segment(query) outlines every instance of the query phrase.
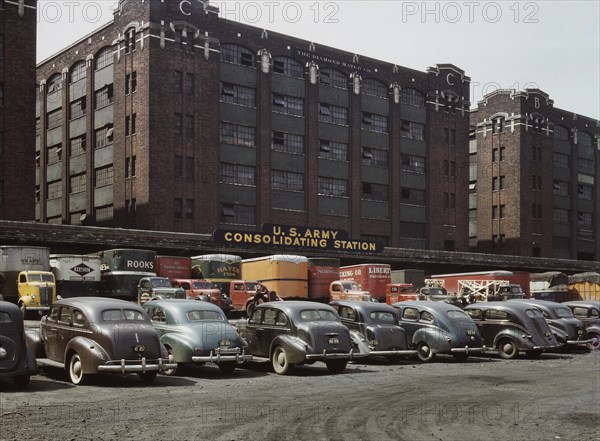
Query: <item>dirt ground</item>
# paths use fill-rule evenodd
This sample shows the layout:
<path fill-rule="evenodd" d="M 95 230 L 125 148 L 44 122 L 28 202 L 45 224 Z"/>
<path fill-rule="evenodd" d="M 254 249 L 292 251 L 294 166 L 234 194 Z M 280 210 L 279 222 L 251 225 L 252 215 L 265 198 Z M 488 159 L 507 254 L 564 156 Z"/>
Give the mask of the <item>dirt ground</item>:
<path fill-rule="evenodd" d="M 312 440 L 434 441 L 441 440 L 556 440 L 597 441 L 600 437 L 600 351 L 584 354 L 545 354 L 538 360 L 523 358 L 506 361 L 495 357 L 471 358 L 465 363 L 456 362 L 452 357 L 440 356 L 431 364 L 407 361 L 391 364 L 376 361 L 351 363 L 343 374 L 331 376 L 322 363 L 297 368 L 288 376 L 274 375 L 266 364 L 254 363 L 224 376 L 215 365 L 185 367 L 182 377 L 159 376 L 150 386 L 143 386 L 135 375 L 98 377 L 89 386 L 73 386 L 57 371 L 33 377 L 27 390 L 18 390 L 8 383 L 0 384 L 0 440 L 58 440 L 62 441 L 107 440 L 217 440 L 221 441 L 274 440 L 291 441 Z"/>

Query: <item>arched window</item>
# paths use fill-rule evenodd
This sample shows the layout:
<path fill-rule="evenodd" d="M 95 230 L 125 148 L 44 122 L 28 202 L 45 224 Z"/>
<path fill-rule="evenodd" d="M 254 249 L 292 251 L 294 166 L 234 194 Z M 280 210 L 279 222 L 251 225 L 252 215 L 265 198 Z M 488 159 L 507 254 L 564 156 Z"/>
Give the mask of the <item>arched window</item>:
<path fill-rule="evenodd" d="M 99 51 L 96 55 L 95 60 L 95 70 L 99 70 L 105 67 L 109 66 L 113 64 L 113 52 L 111 47 L 105 47 Z"/>
<path fill-rule="evenodd" d="M 557 124 L 554 128 L 554 138 L 564 140 L 569 140 L 569 131 L 566 127 L 558 125 Z"/>
<path fill-rule="evenodd" d="M 221 61 L 228 62 L 240 65 L 251 67 L 255 67 L 255 60 L 254 55 L 251 51 L 244 47 L 236 44 L 225 44 L 221 46 Z"/>
<path fill-rule="evenodd" d="M 363 94 L 368 95 L 375 96 L 381 98 L 388 99 L 388 87 L 382 82 L 378 80 L 371 78 L 365 78 L 362 83 L 362 87 L 361 90 Z"/>
<path fill-rule="evenodd" d="M 273 72 L 297 78 L 303 78 L 304 71 L 302 65 L 294 59 L 287 57 L 274 57 L 273 62 Z"/>
<path fill-rule="evenodd" d="M 319 80 L 321 84 L 326 84 L 338 88 L 347 89 L 348 85 L 348 79 L 346 75 L 341 71 L 329 68 L 324 68 L 320 70 Z"/>
<path fill-rule="evenodd" d="M 86 63 L 83 61 L 79 61 L 72 66 L 70 73 L 70 83 L 73 83 L 83 78 L 85 78 L 86 74 Z"/>
<path fill-rule="evenodd" d="M 591 135 L 585 132 L 579 132 L 578 135 L 578 144 L 581 146 L 586 146 L 591 147 L 592 145 L 592 139 Z"/>
<path fill-rule="evenodd" d="M 62 87 L 62 78 L 61 74 L 57 73 L 57 74 L 52 75 L 48 81 L 47 80 L 46 88 L 47 94 L 49 94 L 57 91 L 61 89 Z"/>
<path fill-rule="evenodd" d="M 425 107 L 425 99 L 424 95 L 420 92 L 414 89 L 410 88 L 403 88 L 401 94 L 401 103 L 421 107 Z"/>

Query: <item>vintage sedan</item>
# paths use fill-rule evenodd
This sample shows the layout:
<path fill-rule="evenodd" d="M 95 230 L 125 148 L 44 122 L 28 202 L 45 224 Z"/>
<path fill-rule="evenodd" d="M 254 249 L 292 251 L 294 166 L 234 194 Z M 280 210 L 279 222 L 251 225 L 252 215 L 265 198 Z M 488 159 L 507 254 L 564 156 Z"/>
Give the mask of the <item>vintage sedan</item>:
<path fill-rule="evenodd" d="M 590 340 L 588 347 L 590 349 L 600 349 L 600 301 L 586 300 L 580 301 L 568 301 L 561 304 L 568 307 L 573 311 L 574 317 L 582 321 Z"/>
<path fill-rule="evenodd" d="M 281 302 L 270 302 L 257 305 L 249 319 L 238 322 L 238 332 L 249 343 L 249 350 L 256 360 L 270 361 L 276 374 L 286 374 L 293 365 L 311 364 L 317 361 L 323 361 L 331 373 L 337 374 L 344 371 L 349 361 L 360 356 L 353 348 L 348 328 L 342 324 L 338 313 L 329 305 L 306 301 L 285 301 Z"/>
<path fill-rule="evenodd" d="M 26 387 L 30 380 L 31 375 L 37 373 L 37 368 L 35 356 L 33 352 L 26 344 L 24 328 L 23 316 L 19 308 L 15 305 L 6 301 L 0 300 L 0 378 L 10 378 L 17 387 Z"/>
<path fill-rule="evenodd" d="M 572 310 L 568 307 L 562 304 L 552 301 L 533 299 L 511 299 L 508 301 L 523 303 L 536 307 L 542 314 L 549 325 L 559 344 L 566 350 L 572 348 L 585 347 L 592 342 L 588 338 L 582 321 L 574 317 Z"/>
<path fill-rule="evenodd" d="M 133 303 L 121 300 L 96 297 L 75 297 L 60 300 L 53 304 L 48 315 L 41 318 L 39 331 L 27 332 L 27 342 L 34 352 L 43 357 L 38 359 L 39 365 L 65 369 L 71 381 L 75 384 L 84 384 L 93 374 L 106 373 L 124 374 L 129 373 L 137 373 L 142 382 L 147 383 L 154 381 L 157 373 L 176 368 L 177 364 L 172 362 L 166 349 L 162 344 L 147 315 L 141 307 Z"/>
<path fill-rule="evenodd" d="M 144 307 L 148 314 L 154 327 L 160 336 L 160 341 L 173 357 L 173 361 L 179 364 L 188 363 L 195 363 L 199 364 L 210 363 L 217 364 L 221 371 L 225 373 L 232 373 L 236 366 L 252 359 L 251 355 L 247 354 L 248 345 L 239 335 L 235 327 L 229 323 L 222 309 L 212 303 L 195 300 L 174 300 L 153 300 L 146 303 Z M 170 370 L 166 374 L 174 374 L 176 370 Z"/>
<path fill-rule="evenodd" d="M 459 307 L 443 302 L 421 301 L 403 301 L 391 305 L 398 311 L 399 323 L 405 330 L 412 344 L 416 349 L 419 360 L 426 362 L 431 361 L 438 354 L 452 354 L 457 361 L 465 361 L 470 354 L 481 354 L 484 350 L 482 339 L 477 327 L 465 312 Z"/>
<path fill-rule="evenodd" d="M 490 351 L 497 351 L 502 359 L 514 359 L 521 350 L 532 358 L 536 358 L 544 351 L 557 349 L 562 347 L 557 341 L 542 314 L 538 309 L 528 304 L 510 301 L 497 301 L 493 302 L 481 302 L 466 306 L 464 310 L 476 324 L 479 329 L 486 347 Z"/>
<path fill-rule="evenodd" d="M 349 301 L 336 301 L 329 303 L 340 315 L 342 323 L 348 327 L 355 348 L 362 354 L 373 357 L 382 356 L 386 357 L 391 361 L 395 361 L 404 356 L 415 356 L 417 351 L 410 348 L 411 344 L 407 337 L 405 330 L 399 325 L 396 310 L 387 304 L 370 302 L 347 300 Z"/>

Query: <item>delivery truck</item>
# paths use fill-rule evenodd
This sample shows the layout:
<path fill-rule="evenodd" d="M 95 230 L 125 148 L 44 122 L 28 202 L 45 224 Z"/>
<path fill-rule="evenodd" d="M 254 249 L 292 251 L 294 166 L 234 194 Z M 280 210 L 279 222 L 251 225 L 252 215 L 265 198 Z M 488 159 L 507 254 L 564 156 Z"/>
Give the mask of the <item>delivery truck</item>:
<path fill-rule="evenodd" d="M 357 283 L 362 291 L 368 291 L 373 299 L 380 302 L 385 303 L 386 299 L 386 286 L 391 283 L 391 268 L 389 264 L 381 264 L 375 263 L 373 264 L 362 264 L 340 267 L 340 279 L 353 281 Z"/>
<path fill-rule="evenodd" d="M 79 297 L 86 296 L 96 296 L 100 295 L 101 289 L 101 274 L 100 270 L 101 264 L 100 257 L 95 255 L 58 254 L 50 254 L 50 264 L 51 270 L 55 277 L 57 296 L 61 298 Z"/>

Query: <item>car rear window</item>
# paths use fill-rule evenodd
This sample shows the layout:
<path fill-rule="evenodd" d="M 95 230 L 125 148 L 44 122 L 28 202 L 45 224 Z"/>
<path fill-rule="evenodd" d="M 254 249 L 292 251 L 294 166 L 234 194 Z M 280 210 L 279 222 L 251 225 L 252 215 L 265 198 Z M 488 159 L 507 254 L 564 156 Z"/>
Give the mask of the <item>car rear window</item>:
<path fill-rule="evenodd" d="M 11 316 L 9 314 L 4 312 L 0 312 L 0 323 L 8 323 L 12 322 Z"/>
<path fill-rule="evenodd" d="M 530 317 L 534 318 L 535 317 L 543 317 L 543 315 L 539 310 L 535 309 L 527 309 L 526 312 L 527 316 Z"/>
<path fill-rule="evenodd" d="M 454 310 L 450 310 L 446 312 L 448 316 L 453 319 L 463 319 L 466 317 L 468 318 L 467 314 L 465 312 L 461 311 Z"/>
<path fill-rule="evenodd" d="M 559 318 L 573 318 L 573 313 L 570 308 L 566 307 L 558 307 L 560 308 L 556 308 L 556 312 Z"/>
<path fill-rule="evenodd" d="M 385 311 L 374 311 L 369 314 L 371 318 L 374 322 L 379 323 L 386 324 L 395 323 L 395 316 L 393 313 Z"/>
<path fill-rule="evenodd" d="M 321 309 L 309 309 L 300 311 L 300 317 L 302 320 L 311 321 L 319 320 L 330 321 L 337 321 L 337 316 L 332 312 L 327 310 Z"/>
<path fill-rule="evenodd" d="M 216 311 L 193 310 L 186 313 L 186 314 L 189 321 L 224 321 L 224 316 L 220 312 Z"/>
<path fill-rule="evenodd" d="M 119 309 L 110 309 L 102 311 L 102 319 L 105 321 L 122 321 L 126 320 L 137 321 L 145 321 L 144 315 L 139 311 L 127 309 L 123 310 Z"/>

